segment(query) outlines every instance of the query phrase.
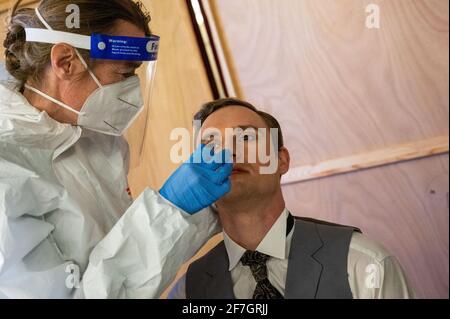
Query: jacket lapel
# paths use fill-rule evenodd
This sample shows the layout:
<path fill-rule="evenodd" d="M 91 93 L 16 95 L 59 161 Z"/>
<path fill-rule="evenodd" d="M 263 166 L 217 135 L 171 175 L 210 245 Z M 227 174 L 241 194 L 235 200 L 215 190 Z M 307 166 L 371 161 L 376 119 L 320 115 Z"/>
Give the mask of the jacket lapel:
<path fill-rule="evenodd" d="M 235 299 L 230 271 L 228 271 L 229 263 L 228 257 L 224 243 L 222 241 L 217 248 L 217 258 L 212 258 L 213 262 L 209 264 L 203 276 L 207 276 L 206 281 L 208 283 L 205 289 L 205 295 L 212 299 Z"/>
<path fill-rule="evenodd" d="M 285 299 L 312 299 L 316 298 L 318 288 L 323 269 L 323 265 L 313 256 L 323 247 L 323 243 L 317 231 L 315 224 L 301 220 L 296 220 L 294 232 L 291 245 L 286 283 Z"/>

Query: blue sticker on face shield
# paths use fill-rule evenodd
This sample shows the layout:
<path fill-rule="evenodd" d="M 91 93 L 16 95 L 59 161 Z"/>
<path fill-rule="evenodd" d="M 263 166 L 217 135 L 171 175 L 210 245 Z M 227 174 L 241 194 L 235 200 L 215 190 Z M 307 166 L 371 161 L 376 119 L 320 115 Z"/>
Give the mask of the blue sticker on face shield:
<path fill-rule="evenodd" d="M 119 60 L 132 61 L 153 61 L 157 60 L 159 42 L 160 38 L 157 36 L 152 36 L 143 38 L 119 36 L 115 36 L 96 34 L 91 35 L 91 45 L 90 56 L 94 59 Z"/>

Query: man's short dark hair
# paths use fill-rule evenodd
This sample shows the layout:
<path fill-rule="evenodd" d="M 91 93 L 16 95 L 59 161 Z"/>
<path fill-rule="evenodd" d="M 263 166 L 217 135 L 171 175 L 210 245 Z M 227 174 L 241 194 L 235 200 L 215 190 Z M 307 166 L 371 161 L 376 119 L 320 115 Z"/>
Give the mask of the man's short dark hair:
<path fill-rule="evenodd" d="M 284 141 L 282 132 L 281 127 L 279 123 L 276 118 L 269 114 L 265 112 L 258 110 L 256 107 L 249 103 L 235 98 L 225 98 L 217 100 L 204 104 L 202 107 L 194 116 L 194 120 L 200 121 L 201 125 L 203 125 L 204 121 L 212 114 L 220 109 L 230 106 L 239 106 L 247 108 L 251 110 L 260 116 L 269 128 L 273 128 L 278 129 L 278 147 L 280 148 L 284 146 Z"/>

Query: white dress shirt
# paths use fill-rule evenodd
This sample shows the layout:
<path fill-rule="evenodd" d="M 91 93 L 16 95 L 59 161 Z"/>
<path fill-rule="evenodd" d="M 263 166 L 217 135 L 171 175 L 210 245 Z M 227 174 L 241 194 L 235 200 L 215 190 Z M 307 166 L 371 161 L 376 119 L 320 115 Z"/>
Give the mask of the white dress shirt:
<path fill-rule="evenodd" d="M 394 256 L 390 255 L 381 245 L 370 240 L 362 234 L 355 232 L 351 240 L 348 257 L 348 271 L 350 288 L 355 299 L 412 298 L 413 294 L 400 265 Z M 286 208 L 255 250 L 272 257 L 267 262 L 268 280 L 284 297 L 290 248 L 295 225 L 286 237 L 288 212 Z M 240 260 L 246 251 L 246 249 L 237 244 L 224 232 L 224 242 L 228 256 L 234 295 L 238 299 L 251 299 L 257 284 L 249 267 L 242 264 Z M 185 275 L 177 283 L 168 296 L 172 299 L 186 299 Z"/>

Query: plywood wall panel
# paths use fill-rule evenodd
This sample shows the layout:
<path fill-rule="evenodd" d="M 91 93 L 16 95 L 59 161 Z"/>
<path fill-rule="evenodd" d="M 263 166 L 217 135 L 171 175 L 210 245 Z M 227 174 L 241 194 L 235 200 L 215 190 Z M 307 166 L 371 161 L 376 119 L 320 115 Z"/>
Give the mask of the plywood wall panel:
<path fill-rule="evenodd" d="M 292 167 L 312 165 L 329 160 L 382 149 L 387 147 L 448 135 L 449 96 L 448 39 L 448 16 L 449 2 L 445 0 L 375 0 L 371 1 L 355 0 L 210 0 L 230 60 L 241 96 L 274 115 L 281 121 L 287 146 L 291 150 Z M 448 260 L 448 154 L 444 154 L 285 186 L 284 191 L 288 206 L 296 215 L 313 217 L 361 227 L 367 235 L 381 242 L 401 261 L 419 297 L 433 297 L 448 298 L 449 265 Z M 381 22 L 380 29 L 368 29 L 365 25 L 367 4 L 379 5 Z"/>
<path fill-rule="evenodd" d="M 286 0 L 281 2 L 269 0 L 214 0 L 215 6 L 220 17 L 233 61 L 238 73 L 239 83 L 245 97 L 278 116 L 286 132 L 286 140 L 292 145 L 294 166 L 302 165 L 410 141 L 448 133 L 447 119 L 449 114 L 447 94 L 448 78 L 448 1 L 398 0 L 389 1 L 331 0 Z M 381 29 L 365 28 L 365 8 L 368 3 L 379 3 L 381 12 Z"/>

